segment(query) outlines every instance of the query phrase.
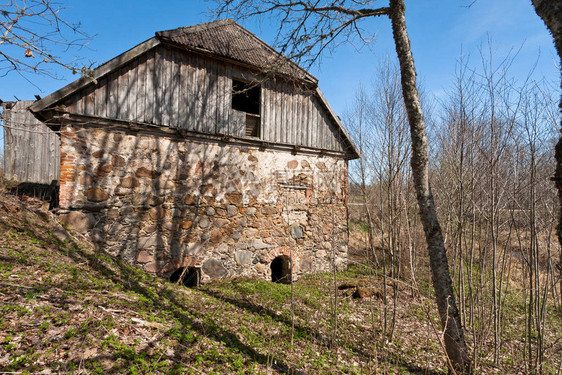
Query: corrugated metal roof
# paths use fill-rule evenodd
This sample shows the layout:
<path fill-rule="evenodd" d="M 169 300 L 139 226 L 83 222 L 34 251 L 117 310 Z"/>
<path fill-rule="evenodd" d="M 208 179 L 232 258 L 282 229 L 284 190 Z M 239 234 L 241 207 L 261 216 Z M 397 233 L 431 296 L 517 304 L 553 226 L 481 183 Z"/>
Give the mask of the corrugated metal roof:
<path fill-rule="evenodd" d="M 156 37 L 163 41 L 168 42 L 186 48 L 209 53 L 252 66 L 267 73 L 280 73 L 298 79 L 302 79 L 317 83 L 317 79 L 302 68 L 285 57 L 253 34 L 230 19 L 216 21 L 192 26 L 157 32 Z"/>

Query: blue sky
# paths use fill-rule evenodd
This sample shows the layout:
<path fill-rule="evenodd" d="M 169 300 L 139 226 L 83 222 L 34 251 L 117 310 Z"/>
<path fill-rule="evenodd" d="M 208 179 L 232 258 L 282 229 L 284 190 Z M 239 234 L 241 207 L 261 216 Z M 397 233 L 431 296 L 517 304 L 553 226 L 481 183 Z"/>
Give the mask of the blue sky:
<path fill-rule="evenodd" d="M 520 50 L 511 71 L 514 76 L 525 77 L 530 68 L 537 62 L 535 76 L 555 82 L 560 78 L 556 54 L 551 38 L 542 22 L 534 12 L 530 0 L 478 0 L 470 7 L 465 7 L 473 0 L 451 0 L 447 1 L 425 0 L 406 0 L 407 23 L 418 74 L 427 92 L 438 98 L 442 96 L 452 81 L 456 62 L 462 50 L 465 55 L 469 55 L 471 63 L 478 64 L 480 60 L 479 48 L 487 48 L 488 39 L 492 40 L 495 58 L 499 60 L 511 51 Z M 214 3 L 206 1 L 188 1 L 170 0 L 163 2 L 141 0 L 133 1 L 100 0 L 94 1 L 60 1 L 68 7 L 63 14 L 69 20 L 81 22 L 85 31 L 95 36 L 87 48 L 77 52 L 83 57 L 85 62 L 92 61 L 98 65 L 153 36 L 154 32 L 209 21 L 213 17 L 205 11 Z M 368 85 L 380 60 L 395 56 L 389 21 L 383 17 L 364 22 L 363 27 L 378 35 L 369 47 L 359 49 L 355 46 L 347 45 L 341 46 L 330 56 L 325 56 L 320 64 L 309 69 L 319 80 L 319 84 L 334 109 L 340 114 L 349 106 L 359 84 Z M 14 95 L 21 99 L 32 99 L 34 94 L 45 96 L 78 78 L 68 72 L 62 71 L 63 80 L 55 80 L 43 77 L 32 76 L 33 85 L 14 73 L 0 79 L 0 100 L 14 100 Z M 267 22 L 255 23 L 242 24 L 268 43 L 273 42 L 273 31 Z"/>

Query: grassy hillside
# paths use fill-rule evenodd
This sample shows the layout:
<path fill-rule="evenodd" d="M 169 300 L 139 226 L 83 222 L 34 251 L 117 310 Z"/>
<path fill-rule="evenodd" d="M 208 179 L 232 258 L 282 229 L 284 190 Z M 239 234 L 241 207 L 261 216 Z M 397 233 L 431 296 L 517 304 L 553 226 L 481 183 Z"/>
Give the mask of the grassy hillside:
<path fill-rule="evenodd" d="M 352 298 L 353 288 L 337 290 L 337 330 L 334 330 L 334 274 L 311 275 L 295 282 L 291 306 L 291 286 L 243 278 L 223 281 L 193 289 L 166 282 L 104 255 L 96 254 L 84 239 L 77 238 L 56 223 L 50 213 L 42 210 L 41 202 L 30 199 L 24 201 L 8 196 L 1 196 L 0 204 L 0 371 L 13 372 L 246 374 L 309 374 L 412 373 L 435 374 L 446 373 L 445 360 L 438 342 L 432 301 L 415 296 L 406 285 L 401 289 L 392 338 L 382 338 L 383 303 L 381 299 L 382 284 L 378 278 L 371 278 L 368 268 L 358 267 L 337 275 L 339 284 L 361 284 L 376 291 L 371 297 L 360 299 Z M 485 370 L 505 373 L 510 371 L 490 368 Z"/>

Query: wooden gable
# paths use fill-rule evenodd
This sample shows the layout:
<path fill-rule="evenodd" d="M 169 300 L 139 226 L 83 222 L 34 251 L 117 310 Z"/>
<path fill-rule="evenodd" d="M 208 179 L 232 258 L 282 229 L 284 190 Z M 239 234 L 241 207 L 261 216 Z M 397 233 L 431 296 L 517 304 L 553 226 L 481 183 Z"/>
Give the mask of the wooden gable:
<path fill-rule="evenodd" d="M 69 113 L 109 119 L 171 127 L 196 132 L 246 138 L 246 114 L 232 108 L 233 79 L 250 81 L 257 79 L 261 92 L 258 122 L 260 129 L 257 137 L 265 142 L 294 145 L 340 152 L 345 152 L 346 145 L 341 134 L 313 89 L 296 88 L 294 84 L 283 80 L 266 80 L 261 82 L 256 75 L 238 66 L 209 57 L 161 44 L 93 83 L 76 92 L 63 103 Z"/>
<path fill-rule="evenodd" d="M 152 38 L 95 69 L 89 77 L 84 77 L 33 104 L 30 108 L 40 119 L 56 123 L 60 117 L 52 114 L 62 112 L 66 117 L 100 119 L 106 122 L 115 120 L 142 125 L 161 126 L 190 132 L 239 138 L 262 143 L 307 148 L 338 153 L 347 158 L 359 158 L 358 150 L 318 88 L 315 78 L 290 61 L 269 70 L 261 66 L 250 66 L 253 57 L 265 64 L 269 61 L 280 61 L 279 54 L 252 34 L 230 20 L 158 33 L 156 38 Z M 238 84 L 246 84 L 255 95 L 256 107 L 249 112 L 236 106 L 233 98 L 241 93 L 232 89 Z M 193 36 L 201 34 L 206 36 L 203 41 L 212 40 L 208 34 L 216 35 L 221 41 L 201 48 L 202 41 Z M 251 41 L 255 43 L 252 51 L 242 48 Z M 229 43 L 229 36 L 238 43 Z M 260 47 L 261 53 L 255 52 Z"/>

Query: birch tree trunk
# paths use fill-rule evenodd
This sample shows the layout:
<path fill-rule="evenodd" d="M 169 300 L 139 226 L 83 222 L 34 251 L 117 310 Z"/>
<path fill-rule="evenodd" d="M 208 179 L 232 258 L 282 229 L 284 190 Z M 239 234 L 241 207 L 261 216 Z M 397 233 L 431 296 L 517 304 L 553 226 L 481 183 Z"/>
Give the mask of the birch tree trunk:
<path fill-rule="evenodd" d="M 411 167 L 421 219 L 428 247 L 432 277 L 440 319 L 444 332 L 444 341 L 447 354 L 455 371 L 462 373 L 468 373 L 472 371 L 459 314 L 455 300 L 442 232 L 438 219 L 430 186 L 428 169 L 429 153 L 424 120 L 416 84 L 416 74 L 405 22 L 405 9 L 404 0 L 390 0 L 390 16 L 396 49 L 400 65 L 402 89 L 410 127 L 412 147 Z"/>

